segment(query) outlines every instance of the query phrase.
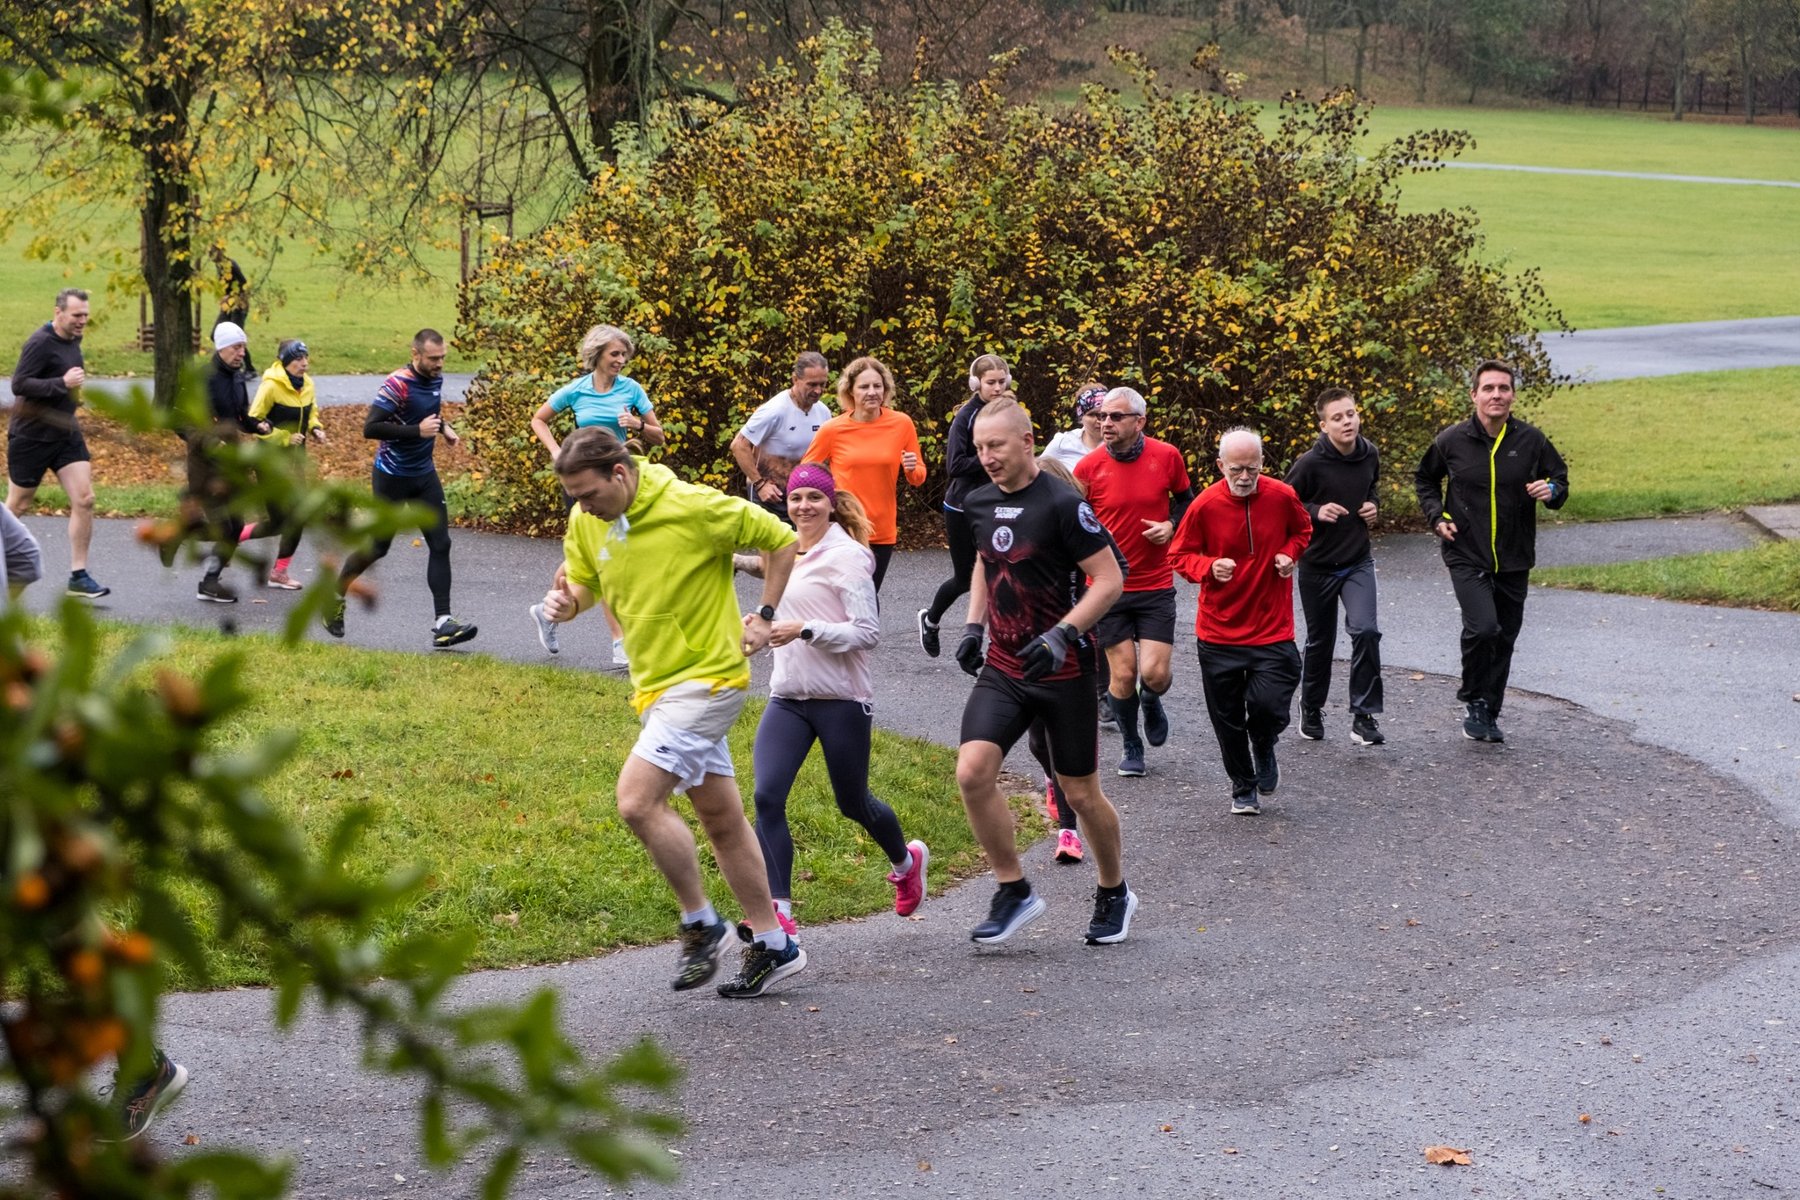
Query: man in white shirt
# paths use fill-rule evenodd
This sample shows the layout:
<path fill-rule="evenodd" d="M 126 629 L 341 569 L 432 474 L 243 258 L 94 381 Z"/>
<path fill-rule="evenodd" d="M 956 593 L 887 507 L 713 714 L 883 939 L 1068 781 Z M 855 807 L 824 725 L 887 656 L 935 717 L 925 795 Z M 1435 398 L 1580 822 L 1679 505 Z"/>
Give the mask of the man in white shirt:
<path fill-rule="evenodd" d="M 834 415 L 830 406 L 820 402 L 830 376 L 828 362 L 819 352 L 807 351 L 797 356 L 790 387 L 759 406 L 730 444 L 731 453 L 747 479 L 749 497 L 787 522 L 785 490 L 787 476 L 803 458 L 820 427 Z"/>

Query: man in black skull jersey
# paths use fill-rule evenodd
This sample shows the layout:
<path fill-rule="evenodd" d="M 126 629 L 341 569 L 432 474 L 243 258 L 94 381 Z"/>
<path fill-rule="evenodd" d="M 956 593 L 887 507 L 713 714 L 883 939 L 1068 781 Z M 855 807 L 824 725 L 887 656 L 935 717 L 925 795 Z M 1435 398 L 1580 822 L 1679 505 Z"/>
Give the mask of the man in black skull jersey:
<path fill-rule="evenodd" d="M 968 620 L 956 658 L 977 680 L 964 710 L 956 777 L 971 827 L 993 866 L 998 885 L 988 918 L 970 933 L 976 943 L 999 944 L 1040 915 L 1046 906 L 1025 877 L 1016 849 L 1014 823 L 998 781 L 1005 755 L 1036 719 L 1045 721 L 1062 794 L 1078 816 L 1081 835 L 1094 855 L 1099 882 L 1088 944 L 1110 944 L 1125 940 L 1138 901 L 1123 878 L 1119 818 L 1098 784 L 1097 761 L 1096 651 L 1088 632 L 1122 593 L 1122 575 L 1105 530 L 1078 492 L 1038 469 L 1030 417 L 1015 400 L 1005 396 L 987 404 L 974 423 L 975 451 L 991 482 L 971 492 L 964 503 L 979 561 L 972 580 Z M 1076 600 L 1073 583 L 1079 571 L 1092 579 L 1085 595 Z"/>

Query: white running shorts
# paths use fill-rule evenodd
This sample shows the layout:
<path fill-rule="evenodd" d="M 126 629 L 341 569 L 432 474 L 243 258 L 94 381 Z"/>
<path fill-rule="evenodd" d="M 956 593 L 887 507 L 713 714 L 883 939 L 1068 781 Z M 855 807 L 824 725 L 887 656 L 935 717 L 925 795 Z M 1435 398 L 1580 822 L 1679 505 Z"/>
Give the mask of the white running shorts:
<path fill-rule="evenodd" d="M 747 700 L 747 689 L 715 686 L 705 681 L 689 681 L 669 687 L 641 716 L 642 731 L 631 753 L 678 778 L 674 790 L 682 793 L 702 783 L 707 775 L 735 776 L 726 737 Z"/>

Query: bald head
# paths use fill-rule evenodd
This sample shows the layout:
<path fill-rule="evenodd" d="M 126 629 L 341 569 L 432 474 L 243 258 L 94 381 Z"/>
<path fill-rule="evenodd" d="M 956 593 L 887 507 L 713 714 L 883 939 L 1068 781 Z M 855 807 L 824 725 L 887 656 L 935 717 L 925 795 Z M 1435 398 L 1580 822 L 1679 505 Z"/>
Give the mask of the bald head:
<path fill-rule="evenodd" d="M 975 418 L 972 431 L 977 457 L 990 479 L 1004 491 L 1013 492 L 1027 486 L 1039 472 L 1033 444 L 1033 428 L 1029 413 L 1009 395 L 989 401 Z"/>
<path fill-rule="evenodd" d="M 1029 441 L 1034 435 L 1033 425 L 1029 414 L 1015 398 L 1003 396 L 986 404 L 975 417 L 974 426 L 979 429 L 984 428 L 997 432 L 1001 431 L 1023 436 Z"/>

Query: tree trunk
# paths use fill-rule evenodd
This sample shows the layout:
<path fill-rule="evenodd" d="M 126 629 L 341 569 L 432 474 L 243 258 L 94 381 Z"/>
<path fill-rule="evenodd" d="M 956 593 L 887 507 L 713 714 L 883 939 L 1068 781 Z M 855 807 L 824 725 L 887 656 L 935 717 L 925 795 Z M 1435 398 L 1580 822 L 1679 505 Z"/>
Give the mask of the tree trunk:
<path fill-rule="evenodd" d="M 154 328 L 154 400 L 161 407 L 172 407 L 179 393 L 182 372 L 192 358 L 195 333 L 192 296 L 195 277 L 193 249 L 194 213 L 189 106 L 193 91 L 190 79 L 165 72 L 149 78 L 141 97 L 141 126 L 134 136 L 134 147 L 142 158 L 147 180 L 140 215 L 143 250 L 142 274 L 151 305 Z M 164 53 L 182 36 L 174 14 L 157 0 L 139 0 L 139 31 L 146 61 L 182 61 L 178 55 Z"/>
<path fill-rule="evenodd" d="M 616 124 L 635 122 L 639 116 L 640 104 L 632 69 L 633 60 L 631 36 L 635 23 L 634 5 L 627 0 L 590 0 L 588 39 L 584 65 L 584 80 L 588 111 L 589 141 L 603 159 L 611 163 L 615 157 L 611 134 Z"/>
<path fill-rule="evenodd" d="M 1358 9 L 1358 33 L 1355 51 L 1353 82 L 1353 89 L 1359 97 L 1364 93 L 1364 71 L 1369 47 L 1370 25 L 1369 18 Z"/>

